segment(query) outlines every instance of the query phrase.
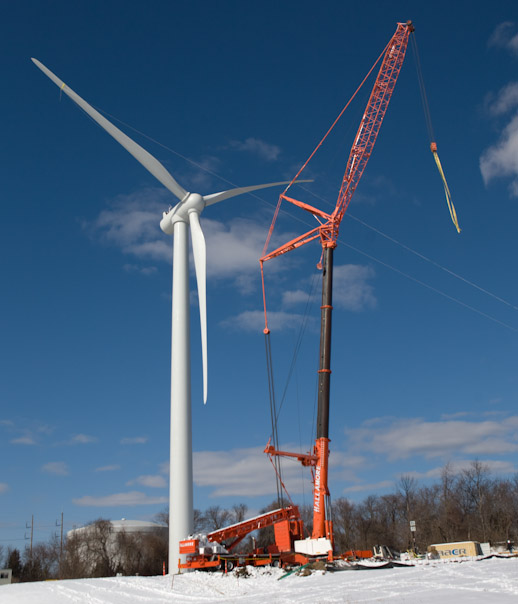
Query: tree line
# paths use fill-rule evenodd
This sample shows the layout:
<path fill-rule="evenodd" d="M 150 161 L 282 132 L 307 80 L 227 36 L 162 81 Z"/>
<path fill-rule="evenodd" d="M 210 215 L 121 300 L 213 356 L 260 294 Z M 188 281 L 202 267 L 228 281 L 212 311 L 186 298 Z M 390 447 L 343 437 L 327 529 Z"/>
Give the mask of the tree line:
<path fill-rule="evenodd" d="M 430 544 L 470 540 L 495 544 L 518 540 L 518 475 L 511 479 L 495 478 L 491 474 L 488 466 L 475 460 L 465 469 L 455 472 L 449 463 L 443 467 L 438 481 L 430 486 L 422 486 L 410 475 L 401 476 L 392 493 L 381 495 L 370 495 L 360 502 L 353 502 L 343 497 L 335 499 L 331 505 L 336 553 L 352 550 L 367 550 L 376 545 L 386 545 L 397 551 L 416 550 L 424 553 Z M 164 528 L 148 533 L 114 532 L 110 521 L 101 518 L 91 523 L 89 531 L 76 531 L 61 543 L 56 534 L 46 543 L 39 543 L 21 552 L 17 548 L 0 549 L 0 567 L 12 568 L 14 580 L 25 581 L 111 576 L 119 573 L 126 575 L 155 575 L 161 573 L 168 551 L 167 535 L 168 511 L 162 511 L 153 519 Z M 207 533 L 244 520 L 248 517 L 248 507 L 241 503 L 227 509 L 216 505 L 202 511 L 194 509 L 194 533 Z M 247 537 L 239 546 L 238 551 L 246 552 L 273 542 L 273 528 L 269 527 Z M 300 505 L 300 510 L 308 536 L 312 528 L 312 506 Z M 273 502 L 259 513 L 280 507 L 278 500 Z M 416 532 L 410 531 L 410 521 L 416 522 Z"/>
<path fill-rule="evenodd" d="M 387 545 L 398 551 L 412 550 L 415 544 L 419 552 L 426 552 L 429 544 L 469 540 L 499 544 L 510 540 L 515 542 L 518 537 L 518 474 L 511 479 L 496 478 L 492 476 L 489 467 L 480 461 L 474 461 L 466 468 L 455 473 L 451 464 L 447 464 L 442 468 L 439 480 L 430 486 L 419 486 L 418 481 L 410 475 L 401 476 L 394 491 L 388 495 L 369 496 L 360 503 L 353 503 L 343 497 L 335 500 L 333 506 L 335 544 L 338 551 L 349 549 L 369 549 L 376 544 Z M 415 534 L 410 531 L 410 520 L 416 523 Z"/>

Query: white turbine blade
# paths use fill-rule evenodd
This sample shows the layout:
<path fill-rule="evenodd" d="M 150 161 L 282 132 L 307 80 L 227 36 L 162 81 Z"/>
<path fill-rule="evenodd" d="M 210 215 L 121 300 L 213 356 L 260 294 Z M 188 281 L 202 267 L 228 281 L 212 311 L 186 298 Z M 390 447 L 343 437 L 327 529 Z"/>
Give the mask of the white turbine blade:
<path fill-rule="evenodd" d="M 205 239 L 200 224 L 198 212 L 193 211 L 189 213 L 189 221 L 191 233 L 194 260 L 197 283 L 201 330 L 202 352 L 203 378 L 203 399 L 205 404 L 207 400 L 207 320 L 206 297 L 206 248 Z"/>
<path fill-rule="evenodd" d="M 291 181 L 287 181 L 285 182 L 279 182 L 243 187 L 236 188 L 221 192 L 208 195 L 203 197 L 206 207 L 232 197 L 253 191 L 280 185 L 289 185 Z M 299 180 L 292 184 L 306 182 L 312 182 L 312 180 Z"/>
<path fill-rule="evenodd" d="M 146 168 L 149 172 L 181 201 L 189 194 L 181 185 L 180 186 L 161 163 L 149 153 L 105 118 L 65 84 L 54 74 L 39 61 L 37 59 L 31 58 L 35 65 L 46 75 L 68 96 L 115 139 Z"/>

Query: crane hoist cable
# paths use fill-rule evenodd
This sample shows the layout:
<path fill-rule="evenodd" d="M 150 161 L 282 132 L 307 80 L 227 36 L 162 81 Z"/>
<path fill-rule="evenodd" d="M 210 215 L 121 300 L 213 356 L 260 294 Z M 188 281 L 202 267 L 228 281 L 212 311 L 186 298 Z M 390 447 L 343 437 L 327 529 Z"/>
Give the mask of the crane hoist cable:
<path fill-rule="evenodd" d="M 430 149 L 432 153 L 440 175 L 443 185 L 447 204 L 452 221 L 456 228 L 458 233 L 461 232 L 456 213 L 455 207 L 453 203 L 450 191 L 438 153 L 437 144 L 435 141 L 428 100 L 424 83 L 416 39 L 414 34 L 411 41 L 414 54 L 422 103 L 430 142 Z"/>

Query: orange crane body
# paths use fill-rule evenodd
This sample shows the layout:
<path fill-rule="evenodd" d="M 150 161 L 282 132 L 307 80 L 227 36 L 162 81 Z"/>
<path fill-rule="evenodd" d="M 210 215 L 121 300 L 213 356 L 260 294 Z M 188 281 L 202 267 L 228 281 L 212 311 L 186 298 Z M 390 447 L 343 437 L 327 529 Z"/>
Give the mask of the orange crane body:
<path fill-rule="evenodd" d="M 263 298 L 265 302 L 263 263 L 319 238 L 323 249 L 323 288 L 321 312 L 321 345 L 319 375 L 319 388 L 317 437 L 312 454 L 301 456 L 277 450 L 271 446 L 267 447 L 267 453 L 272 456 L 297 456 L 302 464 L 313 466 L 313 539 L 328 538 L 333 544 L 332 525 L 327 512 L 329 496 L 328 479 L 329 440 L 328 433 L 329 420 L 330 350 L 332 302 L 332 258 L 339 232 L 340 224 L 365 169 L 373 149 L 404 60 L 410 33 L 414 31 L 411 21 L 404 23 L 398 23 L 397 30 L 387 45 L 379 71 L 349 154 L 348 160 L 334 211 L 329 214 L 305 203 L 287 196 L 285 191 L 279 198 L 312 213 L 321 225 L 293 239 L 260 259 L 263 282 Z M 265 303 L 265 334 L 269 333 Z"/>
<path fill-rule="evenodd" d="M 279 198 L 310 212 L 318 220 L 319 226 L 293 239 L 260 259 L 264 298 L 264 262 L 284 254 L 320 237 L 323 252 L 324 266 L 323 291 L 321 311 L 321 342 L 317 436 L 312 452 L 306 454 L 292 453 L 276 449 L 268 443 L 265 451 L 269 456 L 294 457 L 304 466 L 311 468 L 313 479 L 313 524 L 312 541 L 328 539 L 332 549 L 324 554 L 331 559 L 333 555 L 333 526 L 328 514 L 329 500 L 328 476 L 329 442 L 328 432 L 329 422 L 329 389 L 331 372 L 330 363 L 332 269 L 333 251 L 336 246 L 340 224 L 369 159 L 383 120 L 403 62 L 410 34 L 414 29 L 410 21 L 404 24 L 399 22 L 396 31 L 385 49 L 381 66 L 351 149 L 334 212 L 330 214 L 303 202 L 287 196 L 285 191 Z M 204 536 L 206 546 L 209 541 L 216 546 L 212 552 L 195 536 L 180 542 L 180 553 L 188 555 L 186 563 L 179 564 L 179 568 L 232 570 L 235 564 L 246 563 L 256 565 L 294 563 L 304 564 L 316 556 L 298 551 L 296 543 L 303 543 L 303 526 L 297 506 L 291 505 L 215 531 Z M 244 556 L 229 552 L 246 536 L 255 530 L 274 525 L 276 544 L 271 546 L 266 554 L 255 552 Z M 265 304 L 265 334 L 269 333 Z M 368 551 L 360 553 L 366 557 L 372 554 Z M 223 541 L 227 542 L 226 547 L 219 544 Z M 301 169 L 292 182 L 299 176 Z"/>

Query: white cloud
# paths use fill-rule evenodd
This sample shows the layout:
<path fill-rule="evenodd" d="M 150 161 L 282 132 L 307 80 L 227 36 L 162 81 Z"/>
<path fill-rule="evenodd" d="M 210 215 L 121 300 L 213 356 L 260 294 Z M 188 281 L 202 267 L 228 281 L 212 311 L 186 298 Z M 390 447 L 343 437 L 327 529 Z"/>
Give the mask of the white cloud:
<path fill-rule="evenodd" d="M 307 304 L 311 298 L 315 299 L 315 296 L 311 297 L 310 292 L 298 289 L 296 290 L 290 290 L 282 292 L 282 305 L 286 307 L 292 307 L 301 304 Z"/>
<path fill-rule="evenodd" d="M 24 421 L 24 424 L 29 425 L 29 428 L 21 430 L 16 430 L 22 435 L 9 440 L 10 444 L 21 445 L 27 445 L 29 446 L 36 445 L 42 437 L 51 435 L 55 428 L 46 424 L 40 424 L 34 421 Z M 10 432 L 14 432 L 14 424 L 10 420 L 6 420 L 2 423 Z"/>
<path fill-rule="evenodd" d="M 384 455 L 390 460 L 404 459 L 415 456 L 422 456 L 429 458 L 463 454 L 476 456 L 512 453 L 518 451 L 518 415 L 498 421 L 458 421 L 452 420 L 429 422 L 418 418 L 412 419 L 379 418 L 365 423 L 360 429 L 346 429 L 352 450 L 368 450 Z"/>
<path fill-rule="evenodd" d="M 159 226 L 163 211 L 167 210 L 171 199 L 158 189 L 145 189 L 133 194 L 116 198 L 107 209 L 102 211 L 95 222 L 87 227 L 93 232 L 99 234 L 104 241 L 119 248 L 125 254 L 131 255 L 142 261 L 156 260 L 171 263 L 173 258 L 171 238 L 163 234 Z M 253 220 L 242 218 L 236 218 L 223 222 L 202 216 L 202 224 L 207 246 L 207 279 L 232 279 L 242 291 L 249 291 L 259 279 L 259 260 L 267 234 L 268 226 Z M 151 276 L 157 270 L 154 266 L 126 263 L 123 269 L 128 272 L 139 272 Z M 276 235 L 272 245 L 285 236 Z M 273 272 L 281 270 L 278 265 L 272 267 Z"/>
<path fill-rule="evenodd" d="M 95 471 L 96 472 L 107 472 L 120 470 L 120 465 L 113 464 L 115 465 L 108 465 L 96 468 Z"/>
<path fill-rule="evenodd" d="M 75 435 L 69 440 L 67 444 L 73 445 L 80 444 L 87 444 L 94 443 L 98 441 L 98 438 L 96 437 L 84 434 L 79 434 Z"/>
<path fill-rule="evenodd" d="M 349 264 L 347 265 L 335 265 L 333 269 L 333 305 L 346 310 L 355 311 L 361 311 L 370 308 L 375 308 L 377 304 L 373 288 L 367 281 L 373 278 L 375 273 L 371 267 L 360 265 Z M 284 292 L 282 298 L 283 305 L 290 307 L 300 304 L 307 304 L 309 293 L 301 289 L 296 290 L 289 290 Z M 320 291 L 317 292 L 314 296 L 320 296 Z"/>
<path fill-rule="evenodd" d="M 480 159 L 480 168 L 484 182 L 487 186 L 494 178 L 511 177 L 510 191 L 512 196 L 518 197 L 518 113 L 507 125 L 504 129 L 499 139 L 495 144 L 484 151 Z"/>
<path fill-rule="evenodd" d="M 513 54 L 518 55 L 518 25 L 513 22 L 507 21 L 498 24 L 490 37 L 488 43 L 490 47 L 504 48 Z"/>
<path fill-rule="evenodd" d="M 344 488 L 342 493 L 350 493 L 368 491 L 377 491 L 381 489 L 394 488 L 394 481 L 389 480 L 386 480 L 375 483 L 365 484 L 360 484 Z"/>
<path fill-rule="evenodd" d="M 345 482 L 349 483 L 361 484 L 361 479 L 359 476 L 359 471 L 365 468 L 368 464 L 368 458 L 351 452 L 346 453 L 338 450 L 333 447 L 330 451 L 329 462 L 329 483 Z"/>
<path fill-rule="evenodd" d="M 268 161 L 276 161 L 280 155 L 281 149 L 276 145 L 268 143 L 260 139 L 254 137 L 250 137 L 243 141 L 230 141 L 230 147 L 238 150 L 248 152 Z"/>
<path fill-rule="evenodd" d="M 14 426 L 14 423 L 10 420 L 0 420 L 0 426 L 7 426 L 9 427 Z"/>
<path fill-rule="evenodd" d="M 149 438 L 142 436 L 138 436 L 140 437 L 130 437 L 122 438 L 120 442 L 120 444 L 124 445 L 143 444 L 147 443 L 148 439 Z"/>
<path fill-rule="evenodd" d="M 41 469 L 43 472 L 56 475 L 64 476 L 69 474 L 69 470 L 67 464 L 64 462 L 50 462 L 43 465 Z"/>
<path fill-rule="evenodd" d="M 374 275 L 374 270 L 367 266 L 357 265 L 350 265 L 334 266 L 333 287 L 333 306 L 356 312 L 376 307 L 377 301 L 373 292 L 373 288 L 368 282 Z M 299 330 L 306 320 L 309 328 L 313 330 L 318 328 L 318 318 L 282 310 L 280 311 L 268 311 L 268 326 L 276 331 L 289 330 Z M 245 331 L 260 332 L 264 327 L 264 310 L 249 310 L 224 320 L 219 324 L 224 327 Z M 300 289 L 284 291 L 282 298 L 282 306 L 291 307 L 308 303 L 308 292 Z"/>
<path fill-rule="evenodd" d="M 164 477 L 160 475 L 142 475 L 126 483 L 127 486 L 138 485 L 154 488 L 165 488 L 168 484 Z"/>
<path fill-rule="evenodd" d="M 441 419 L 444 420 L 457 419 L 461 417 L 465 417 L 469 416 L 469 413 L 464 411 L 459 411 L 461 412 L 449 413 L 445 413 L 441 414 Z"/>
<path fill-rule="evenodd" d="M 488 467 L 489 471 L 494 474 L 512 474 L 516 472 L 516 469 L 513 463 L 506 461 L 484 459 L 483 464 Z M 421 479 L 430 478 L 439 479 L 444 471 L 444 464 L 433 468 L 425 472 L 408 471 L 404 473 L 417 479 Z M 460 474 L 462 471 L 471 469 L 473 463 L 473 459 L 463 459 L 459 460 L 453 460 L 448 462 L 448 467 L 453 474 Z"/>
<path fill-rule="evenodd" d="M 264 311 L 260 310 L 255 310 L 251 311 L 245 311 L 236 316 L 226 319 L 219 324 L 223 327 L 242 331 L 247 331 L 259 333 L 264 329 L 265 320 L 264 319 Z M 276 331 L 291 330 L 299 330 L 304 320 L 308 320 L 310 328 L 314 329 L 318 326 L 315 318 L 306 319 L 303 315 L 281 311 L 268 311 L 268 322 L 269 328 Z"/>
<path fill-rule="evenodd" d="M 129 195 L 118 196 L 111 204 L 109 208 L 101 212 L 95 222 L 87 227 L 95 232 L 100 234 L 104 241 L 120 248 L 123 253 L 133 255 L 139 258 L 170 262 L 172 257 L 170 238 L 163 234 L 159 225 L 162 214 L 175 200 L 169 193 L 159 188 L 148 188 Z"/>
<path fill-rule="evenodd" d="M 209 191 L 210 193 L 214 192 L 214 183 L 217 176 L 216 172 L 220 169 L 221 161 L 217 156 L 204 156 L 203 158 L 195 162 L 190 163 L 190 168 L 184 175 L 185 181 L 189 182 L 189 189 L 192 191 Z"/>
<path fill-rule="evenodd" d="M 347 310 L 356 311 L 360 311 L 369 308 L 375 308 L 377 304 L 373 291 L 373 287 L 366 282 L 374 277 L 374 270 L 370 267 L 366 266 L 349 264 L 350 265 L 335 266 L 333 273 L 333 305 Z"/>
<path fill-rule="evenodd" d="M 491 115 L 496 117 L 504 115 L 513 109 L 518 106 L 518 82 L 511 82 L 502 88 L 496 96 L 492 95 L 489 96 L 486 102 L 487 110 Z"/>
<path fill-rule="evenodd" d="M 263 495 L 274 495 L 276 491 L 275 475 L 274 470 L 266 454 L 262 453 L 263 447 L 258 446 L 244 449 L 236 449 L 228 451 L 206 451 L 194 453 L 194 478 L 196 485 L 204 487 L 212 487 L 211 497 L 233 496 L 246 497 L 251 497 Z M 283 479 L 290 493 L 311 492 L 311 486 L 307 483 L 303 484 L 300 464 L 287 462 L 284 466 L 283 473 Z M 289 444 L 281 446 L 283 450 L 295 451 L 299 448 Z M 304 471 L 305 479 L 309 481 L 309 471 Z"/>
<path fill-rule="evenodd" d="M 510 178 L 511 182 L 509 188 L 511 196 L 518 197 L 518 114 L 516 110 L 518 103 L 518 82 L 510 82 L 498 92 L 496 96 L 490 94 L 487 108 L 490 114 L 495 117 L 508 114 L 514 110 L 514 115 L 510 116 L 509 121 L 502 131 L 496 143 L 485 150 L 482 154 L 479 161 L 481 173 L 486 187 L 494 178 Z M 508 21 L 499 24 L 495 29 L 489 40 L 489 46 L 504 48 L 518 57 L 518 24 Z"/>
<path fill-rule="evenodd" d="M 143 493 L 138 491 L 131 491 L 126 493 L 119 493 L 100 497 L 88 496 L 84 496 L 80 498 L 73 499 L 74 505 L 89 507 L 106 507 L 129 506 L 148 505 L 163 504 L 168 503 L 168 497 L 150 497 Z"/>
<path fill-rule="evenodd" d="M 41 424 L 37 426 L 36 426 L 35 430 L 39 433 L 45 434 L 46 435 L 50 435 L 54 432 L 55 428 L 54 426 L 50 426 L 46 424 Z"/>
<path fill-rule="evenodd" d="M 202 227 L 207 241 L 207 272 L 208 278 L 229 278 L 235 281 L 245 290 L 249 290 L 251 283 L 259 279 L 259 260 L 267 233 L 267 228 L 252 220 L 241 218 L 235 218 L 225 223 L 208 218 L 202 217 Z"/>
<path fill-rule="evenodd" d="M 9 488 L 8 484 L 4 483 L 0 483 L 0 494 L 7 492 L 9 489 Z"/>
<path fill-rule="evenodd" d="M 143 275 L 148 276 L 156 274 L 158 271 L 157 267 L 153 266 L 143 266 L 131 264 L 123 264 L 123 270 L 129 273 L 139 273 Z"/>
<path fill-rule="evenodd" d="M 483 463 L 488 466 L 490 472 L 494 474 L 515 474 L 517 469 L 515 464 L 506 461 L 496 460 L 489 460 L 485 459 Z"/>
<path fill-rule="evenodd" d="M 30 435 L 26 435 L 26 436 L 19 437 L 11 440 L 10 443 L 12 444 L 31 445 L 35 445 L 36 443 L 35 439 L 31 436 Z"/>

